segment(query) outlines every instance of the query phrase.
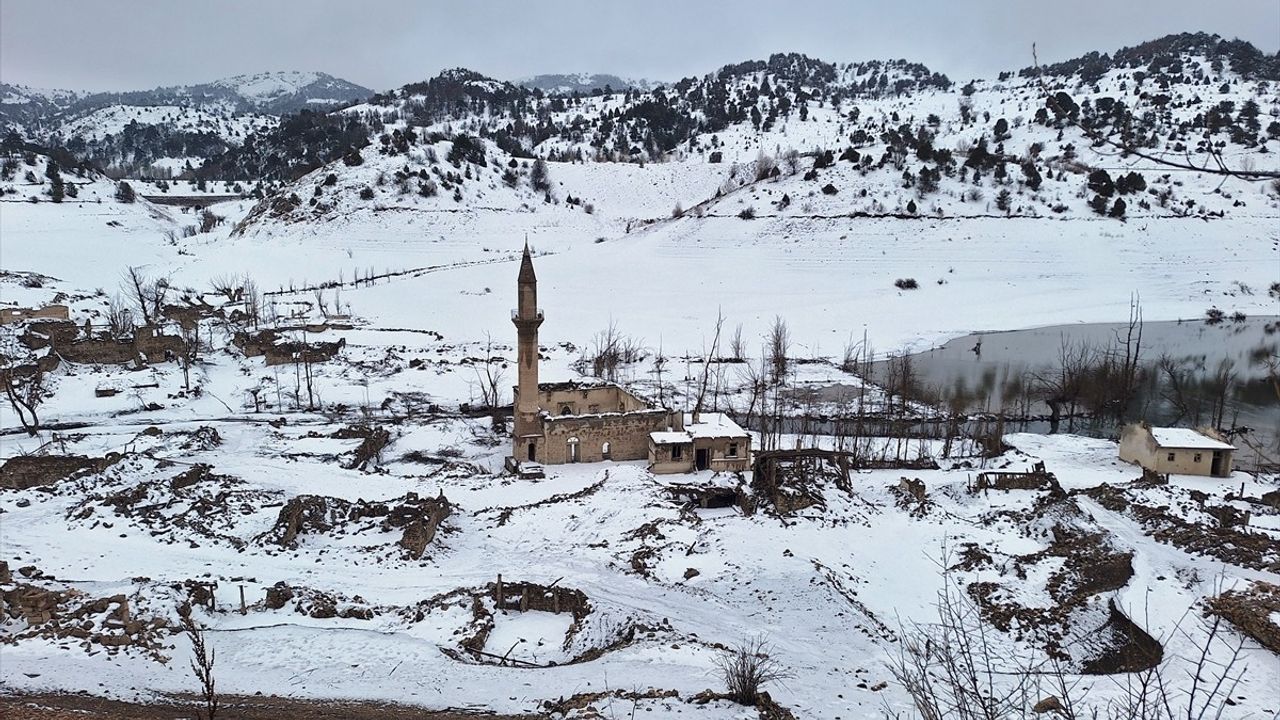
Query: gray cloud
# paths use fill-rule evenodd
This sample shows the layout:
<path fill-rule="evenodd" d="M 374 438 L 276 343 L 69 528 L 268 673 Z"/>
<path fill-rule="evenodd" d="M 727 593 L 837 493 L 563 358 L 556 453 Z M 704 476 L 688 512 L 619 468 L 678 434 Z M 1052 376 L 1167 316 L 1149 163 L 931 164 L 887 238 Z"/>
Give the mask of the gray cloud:
<path fill-rule="evenodd" d="M 1269 53 L 1280 49 L 1280 2 L 1270 0 L 1084 0 L 866 1 L 848 0 L 708 2 L 665 0 L 626 3 L 597 0 L 418 2 L 407 0 L 207 0 L 199 3 L 164 0 L 4 0 L 0 5 L 0 80 L 44 87 L 120 90 L 207 81 L 228 75 L 269 70 L 320 70 L 380 90 L 431 77 L 443 68 L 463 66 L 505 79 L 546 72 L 600 72 L 667 80 L 708 72 L 726 63 L 759 58 L 776 51 L 796 51 L 834 61 L 900 57 L 918 61 L 959 80 L 1031 64 L 1031 42 L 1037 43 L 1042 61 L 1060 60 L 1092 50 L 1108 51 L 1173 32 L 1202 30 L 1247 40 Z"/>

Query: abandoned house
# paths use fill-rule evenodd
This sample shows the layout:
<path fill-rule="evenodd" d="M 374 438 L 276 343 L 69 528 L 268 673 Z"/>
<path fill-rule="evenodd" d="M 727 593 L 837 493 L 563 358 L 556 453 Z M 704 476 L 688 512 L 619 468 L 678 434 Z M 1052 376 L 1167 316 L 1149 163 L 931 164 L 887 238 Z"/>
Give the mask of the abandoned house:
<path fill-rule="evenodd" d="M 698 470 L 739 471 L 750 467 L 751 436 L 723 413 L 688 414 L 654 404 L 613 383 L 591 383 L 569 382 L 539 384 L 538 377 L 539 356 L 538 329 L 545 318 L 537 303 L 537 282 L 530 253 L 526 245 L 518 277 L 518 305 L 511 318 L 517 329 L 517 384 L 514 390 L 513 460 L 518 464 L 530 463 L 557 464 L 614 460 L 648 460 L 652 472 L 671 473 Z"/>
<path fill-rule="evenodd" d="M 1150 471 L 1166 474 L 1183 474 L 1222 477 L 1231 475 L 1234 447 L 1224 441 L 1212 429 L 1163 428 L 1150 426 L 1145 423 L 1135 423 L 1125 427 L 1122 432 L 1119 448 L 1120 459 L 1137 464 Z"/>

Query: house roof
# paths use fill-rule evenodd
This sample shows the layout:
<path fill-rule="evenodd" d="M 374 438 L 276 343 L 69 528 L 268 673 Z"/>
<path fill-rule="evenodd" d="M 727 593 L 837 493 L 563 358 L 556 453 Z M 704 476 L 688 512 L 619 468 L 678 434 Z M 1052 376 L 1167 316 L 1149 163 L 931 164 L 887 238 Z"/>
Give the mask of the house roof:
<path fill-rule="evenodd" d="M 714 413 L 700 413 L 698 422 L 693 422 L 692 414 L 688 413 L 684 415 L 685 430 L 694 438 L 749 438 L 748 432 L 742 428 L 725 414 L 716 412 Z"/>
<path fill-rule="evenodd" d="M 1191 449 L 1222 450 L 1235 450 L 1234 446 L 1212 438 L 1196 430 L 1185 428 L 1165 428 L 1151 427 L 1150 432 L 1157 445 L 1164 448 Z"/>
<path fill-rule="evenodd" d="M 692 414 L 684 413 L 684 430 L 676 431 L 659 431 L 650 433 L 650 438 L 655 445 L 690 444 L 696 439 L 746 439 L 751 436 L 724 413 L 700 413 L 698 423 L 692 422 Z"/>
<path fill-rule="evenodd" d="M 659 431 L 650 433 L 650 439 L 657 445 L 666 445 L 689 444 L 694 440 L 689 433 L 681 431 Z"/>

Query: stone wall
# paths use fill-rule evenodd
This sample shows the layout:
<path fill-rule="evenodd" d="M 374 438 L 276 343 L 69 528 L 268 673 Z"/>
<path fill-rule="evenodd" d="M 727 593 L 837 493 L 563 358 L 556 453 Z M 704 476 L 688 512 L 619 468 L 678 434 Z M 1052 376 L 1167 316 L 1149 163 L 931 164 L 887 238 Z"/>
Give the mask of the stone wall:
<path fill-rule="evenodd" d="M 578 416 L 546 417 L 543 422 L 544 433 L 538 449 L 538 463 L 559 464 L 570 462 L 569 439 L 576 438 L 579 451 L 578 462 L 599 462 L 605 459 L 603 451 L 606 442 L 609 446 L 609 460 L 647 460 L 649 453 L 649 433 L 666 430 L 672 422 L 671 413 L 664 409 L 647 409 L 633 412 Z"/>
<path fill-rule="evenodd" d="M 52 346 L 60 348 L 72 343 L 79 336 L 80 327 L 68 320 L 48 320 L 44 321 L 28 323 L 18 341 L 29 349 L 36 350 Z"/>
<path fill-rule="evenodd" d="M 648 409 L 649 404 L 617 385 L 586 386 L 573 383 L 559 383 L 539 385 L 539 406 L 546 412 L 554 416 L 608 413 L 625 413 Z"/>
<path fill-rule="evenodd" d="M 0 488 L 21 490 L 34 487 L 49 486 L 83 472 L 100 472 L 119 460 L 121 456 L 117 453 L 110 453 L 102 459 L 75 455 L 23 455 L 12 457 L 0 466 Z"/>
<path fill-rule="evenodd" d="M 267 366 L 293 363 L 296 359 L 300 362 L 320 363 L 328 361 L 337 355 L 346 344 L 345 337 L 333 342 L 320 342 L 280 341 L 280 330 L 266 329 L 256 333 L 238 332 L 233 336 L 232 344 L 239 348 L 247 357 L 265 356 Z"/>
<path fill-rule="evenodd" d="M 0 308 L 0 325 L 12 324 L 33 319 L 69 320 L 69 309 L 67 305 L 53 304 L 36 309 L 26 308 Z"/>

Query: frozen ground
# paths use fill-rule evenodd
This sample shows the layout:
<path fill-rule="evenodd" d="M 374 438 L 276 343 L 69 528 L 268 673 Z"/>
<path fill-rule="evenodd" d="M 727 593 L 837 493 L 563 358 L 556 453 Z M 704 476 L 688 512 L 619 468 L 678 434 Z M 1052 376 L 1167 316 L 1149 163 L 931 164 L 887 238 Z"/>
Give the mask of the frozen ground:
<path fill-rule="evenodd" d="M 769 691 L 799 717 L 861 718 L 910 709 L 886 667 L 904 627 L 934 619 L 933 601 L 944 581 L 993 584 L 993 607 L 1050 608 L 1059 600 L 1046 589 L 1068 561 L 1049 551 L 1056 527 L 1098 535 L 1111 555 L 1132 552 L 1133 575 L 1118 589 L 1085 595 L 1071 617 L 1079 634 L 1101 626 L 1110 599 L 1165 644 L 1169 673 L 1182 673 L 1203 635 L 1199 602 L 1225 588 L 1280 582 L 1274 548 L 1250 558 L 1180 545 L 1157 532 L 1166 516 L 1143 517 L 1134 507 L 1166 507 L 1171 517 L 1211 526 L 1199 501 L 1255 512 L 1247 532 L 1276 544 L 1276 512 L 1227 494 L 1258 497 L 1275 488 L 1275 478 L 1176 479 L 1166 488 L 1130 486 L 1139 473 L 1115 460 L 1115 444 L 1083 438 L 1016 435 L 994 466 L 1021 470 L 1042 459 L 1069 495 L 1052 502 L 1046 491 L 967 493 L 978 460 L 944 461 L 942 470 L 859 472 L 848 492 L 826 484 L 823 503 L 790 516 L 686 507 L 668 491 L 670 482 L 735 484 L 729 477 L 655 478 L 638 462 L 551 468 L 545 481 L 516 481 L 499 473 L 508 438 L 458 408 L 477 400 L 484 357 L 499 367 L 513 359 L 510 318 L 518 251 L 526 239 L 537 250 L 545 381 L 575 377 L 574 362 L 610 322 L 640 340 L 649 357 L 631 376 L 651 389 L 653 356 L 671 357 L 664 382 L 681 393 L 698 366 L 681 358 L 708 348 L 718 307 L 755 353 L 775 315 L 790 324 L 795 358 L 832 357 L 865 332 L 878 353 L 915 348 L 971 331 L 1124 319 L 1132 292 L 1141 291 L 1147 320 L 1199 317 L 1209 305 L 1254 314 L 1277 310 L 1264 291 L 1243 295 L 1238 283 L 1265 290 L 1280 266 L 1274 219 L 1261 212 L 1207 220 L 1149 216 L 1128 221 L 1038 218 L 889 219 L 689 217 L 626 230 L 630 220 L 665 215 L 674 187 L 697 196 L 715 180 L 662 165 L 611 168 L 619 177 L 596 183 L 579 166 L 551 167 L 565 190 L 599 200 L 594 214 L 488 189 L 493 205 L 433 213 L 428 205 L 231 230 L 250 203 L 215 205 L 228 219 L 211 233 L 182 238 L 180 211 L 110 202 L 111 185 L 95 181 L 103 202 L 0 202 L 2 269 L 46 277 L 6 275 L 0 291 L 4 304 L 68 303 L 75 322 L 97 324 L 130 265 L 219 306 L 211 280 L 250 275 L 284 324 L 322 321 L 319 303 L 355 327 L 311 332 L 310 339 L 347 341 L 338 359 L 315 367 L 320 413 L 304 410 L 294 364 L 269 367 L 230 346 L 231 324 L 209 320 L 189 391 L 175 362 L 133 372 L 120 366 L 64 364 L 51 374 L 42 419 L 66 429 L 27 439 L 7 405 L 0 407 L 0 454 L 123 455 L 121 462 L 44 488 L 0 491 L 0 560 L 41 572 L 14 581 L 98 598 L 125 595 L 137 616 L 176 619 L 176 604 L 191 597 L 185 581 L 217 582 L 212 609 L 195 610 L 218 652 L 219 686 L 231 693 L 376 699 L 522 713 L 582 692 L 665 690 L 679 696 L 637 700 L 642 712 L 730 719 L 755 715 L 727 702 L 690 703 L 699 691 L 719 688 L 718 647 L 762 635 L 792 676 Z M 183 637 L 159 632 L 154 655 L 134 645 L 118 650 L 10 620 L 1 631 L 0 678 L 6 688 L 141 697 L 193 689 Z M 400 529 L 347 511 L 360 502 L 402 505 L 409 495 L 448 498 L 453 510 L 419 559 L 403 552 Z M 1250 642 L 1243 653 L 1249 669 L 1224 717 L 1272 717 L 1280 709 L 1278 657 Z M 581 591 L 592 609 L 574 624 L 563 614 L 497 608 L 486 585 L 503 579 Z M 284 544 L 272 533 L 289 501 L 317 495 L 333 513 Z M 361 440 L 333 434 L 359 422 L 389 427 L 392 441 L 365 470 L 347 468 Z M 482 651 L 550 667 L 500 667 L 463 649 L 477 627 L 477 603 L 494 619 Z M 1050 628 L 1021 627 L 999 635 L 1009 657 L 1041 647 Z M 799 369 L 799 382 L 855 382 L 827 364 Z M 913 507 L 896 489 L 903 476 L 923 481 L 930 503 Z M 939 565 L 971 545 L 988 555 L 944 576 Z M 1102 700 L 1118 693 L 1115 677 L 1086 676 L 1080 685 Z M 267 591 L 283 581 L 294 597 L 272 609 Z M 1091 645 L 1068 646 L 1073 663 L 1088 660 Z M 353 277 L 408 271 L 354 287 Z M 315 293 L 303 285 L 339 280 L 345 285 Z M 126 389 L 113 397 L 95 397 L 103 382 Z M 920 290 L 898 291 L 898 277 L 916 277 Z M 1123 486 L 1123 508 L 1102 485 Z M 174 479 L 205 464 L 192 485 Z M 614 715 L 631 712 L 631 700 L 616 700 Z M 266 400 L 254 413 L 253 389 Z M 242 585 L 249 608 L 238 613 Z"/>

